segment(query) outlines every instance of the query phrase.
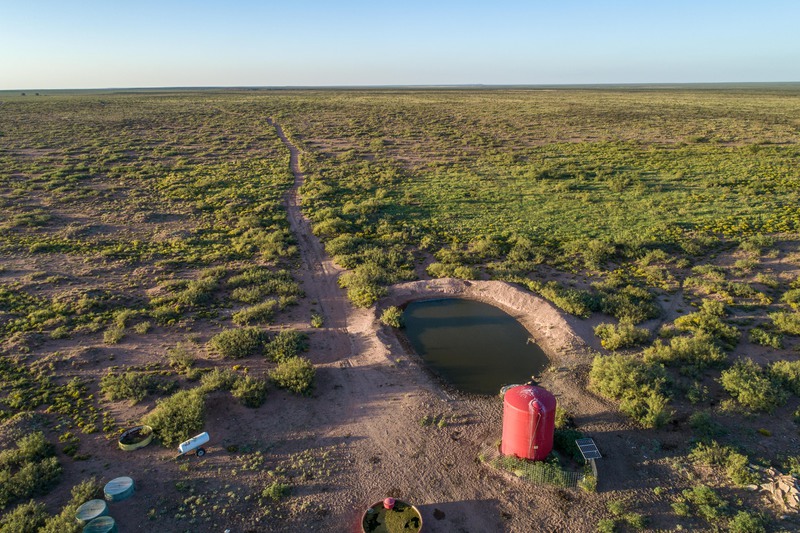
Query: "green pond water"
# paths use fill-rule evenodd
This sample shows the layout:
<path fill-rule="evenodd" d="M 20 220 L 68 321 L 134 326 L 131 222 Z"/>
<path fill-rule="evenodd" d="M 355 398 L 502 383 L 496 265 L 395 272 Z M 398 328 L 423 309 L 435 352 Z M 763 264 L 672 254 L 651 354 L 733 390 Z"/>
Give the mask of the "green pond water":
<path fill-rule="evenodd" d="M 518 321 L 500 309 L 485 303 L 462 299 L 439 299 L 413 302 L 407 306 L 404 314 L 406 335 L 414 349 L 434 373 L 462 392 L 485 395 L 497 394 L 502 386 L 527 382 L 532 375 L 538 375 L 549 365 L 549 360 L 539 346 L 529 340 L 530 334 Z"/>

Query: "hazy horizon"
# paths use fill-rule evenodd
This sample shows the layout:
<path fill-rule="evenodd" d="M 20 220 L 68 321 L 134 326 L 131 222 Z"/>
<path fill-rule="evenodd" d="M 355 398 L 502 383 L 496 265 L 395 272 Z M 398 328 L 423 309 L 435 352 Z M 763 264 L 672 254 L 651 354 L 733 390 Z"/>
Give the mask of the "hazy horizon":
<path fill-rule="evenodd" d="M 581 0 L 553 5 L 508 0 L 488 6 L 480 2 L 446 0 L 433 4 L 412 0 L 401 4 L 355 0 L 333 4 L 317 0 L 285 3 L 238 0 L 223 5 L 205 1 L 169 0 L 162 2 L 147 0 L 131 5 L 89 0 L 77 6 L 45 0 L 35 4 L 16 3 L 6 6 L 0 25 L 0 48 L 6 51 L 0 65 L 0 90 L 54 90 L 156 88 L 331 88 L 342 87 L 607 85 L 785 83 L 800 81 L 800 35 L 793 26 L 800 17 L 800 3 L 787 0 L 694 2 L 681 0 L 665 5 L 650 5 L 628 0 L 602 4 Z"/>

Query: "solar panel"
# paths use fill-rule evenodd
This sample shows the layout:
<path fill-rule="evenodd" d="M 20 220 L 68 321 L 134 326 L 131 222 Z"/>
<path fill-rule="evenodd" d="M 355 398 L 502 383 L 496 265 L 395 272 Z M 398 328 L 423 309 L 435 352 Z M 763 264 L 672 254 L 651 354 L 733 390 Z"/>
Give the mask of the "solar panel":
<path fill-rule="evenodd" d="M 589 438 L 582 438 L 575 441 L 585 460 L 590 460 L 602 458 L 602 456 L 599 451 L 593 439 Z"/>

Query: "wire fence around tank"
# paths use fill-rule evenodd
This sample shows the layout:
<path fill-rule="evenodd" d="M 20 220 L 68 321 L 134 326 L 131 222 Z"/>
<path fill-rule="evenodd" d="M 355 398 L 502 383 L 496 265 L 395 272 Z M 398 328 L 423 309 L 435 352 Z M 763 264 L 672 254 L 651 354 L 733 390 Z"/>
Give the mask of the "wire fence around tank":
<path fill-rule="evenodd" d="M 491 467 L 506 472 L 534 485 L 546 485 L 567 488 L 582 488 L 593 492 L 596 487 L 596 478 L 593 474 L 588 464 L 583 471 L 568 470 L 554 463 L 542 461 L 529 461 L 501 454 L 497 446 L 492 445 L 485 447 L 478 457 L 481 461 Z"/>

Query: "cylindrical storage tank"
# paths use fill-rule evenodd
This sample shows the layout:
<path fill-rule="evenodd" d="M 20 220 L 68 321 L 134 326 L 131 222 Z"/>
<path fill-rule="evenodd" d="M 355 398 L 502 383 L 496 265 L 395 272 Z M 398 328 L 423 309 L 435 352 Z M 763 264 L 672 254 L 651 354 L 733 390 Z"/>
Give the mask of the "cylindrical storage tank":
<path fill-rule="evenodd" d="M 90 521 L 83 529 L 83 533 L 117 533 L 118 530 L 114 519 L 109 516 L 103 516 Z"/>
<path fill-rule="evenodd" d="M 76 511 L 76 519 L 81 524 L 85 524 L 96 518 L 107 515 L 108 507 L 105 501 L 100 499 L 92 499 L 81 505 Z"/>
<path fill-rule="evenodd" d="M 204 432 L 196 436 L 183 442 L 179 446 L 179 451 L 181 454 L 185 454 L 195 449 L 208 442 L 210 438 L 208 432 Z"/>
<path fill-rule="evenodd" d="M 106 501 L 121 501 L 126 499 L 133 495 L 135 490 L 134 482 L 132 478 L 126 476 L 113 479 L 104 486 L 104 493 Z"/>
<path fill-rule="evenodd" d="M 501 453 L 531 460 L 544 460 L 551 451 L 553 446 L 556 406 L 556 399 L 550 392 L 540 387 L 532 385 L 519 385 L 506 391 L 504 398 L 503 431 L 501 447 Z"/>

